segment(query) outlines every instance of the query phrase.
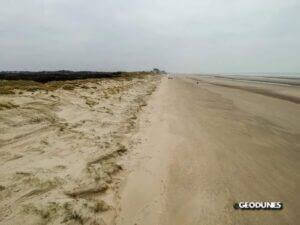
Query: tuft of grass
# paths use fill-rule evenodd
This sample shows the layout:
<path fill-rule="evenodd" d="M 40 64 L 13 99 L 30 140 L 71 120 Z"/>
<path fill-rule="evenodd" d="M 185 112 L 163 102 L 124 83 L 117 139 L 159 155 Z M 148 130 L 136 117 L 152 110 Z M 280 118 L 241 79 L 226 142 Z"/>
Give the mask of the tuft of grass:
<path fill-rule="evenodd" d="M 94 205 L 93 210 L 95 213 L 104 212 L 110 209 L 110 208 L 105 202 L 101 200 L 101 201 L 98 202 Z"/>
<path fill-rule="evenodd" d="M 80 222 L 78 223 L 83 224 L 83 219 L 80 214 L 75 211 L 73 211 L 70 216 L 70 220 L 74 220 Z"/>
<path fill-rule="evenodd" d="M 24 205 L 23 206 L 23 212 L 26 214 L 32 214 L 37 215 L 42 219 L 45 224 L 49 223 L 50 221 L 58 215 L 58 212 L 61 207 L 58 203 L 54 202 L 49 202 L 47 205 L 39 206 L 38 207 L 31 203 Z"/>
<path fill-rule="evenodd" d="M 1 185 L 0 186 L 0 191 L 2 191 L 6 189 L 5 186 Z"/>
<path fill-rule="evenodd" d="M 97 104 L 98 103 L 90 99 L 86 99 L 86 104 L 90 106 L 91 107 Z"/>
<path fill-rule="evenodd" d="M 88 81 L 54 81 L 46 83 L 42 83 L 33 81 L 23 80 L 0 80 L 0 94 L 12 94 L 16 93 L 13 91 L 18 90 L 22 92 L 24 91 L 33 92 L 40 90 L 49 91 L 53 91 L 57 89 L 62 88 L 66 90 L 73 90 L 77 84 L 79 82 L 86 82 Z"/>
<path fill-rule="evenodd" d="M 11 109 L 19 107 L 17 106 L 19 105 L 16 105 L 10 102 L 0 102 L 0 110 Z"/>
<path fill-rule="evenodd" d="M 4 95 L 15 94 L 15 92 L 11 90 L 6 89 L 2 87 L 0 89 L 0 95 Z"/>
<path fill-rule="evenodd" d="M 75 86 L 70 84 L 67 84 L 63 86 L 62 89 L 67 90 L 74 90 L 75 88 Z"/>
<path fill-rule="evenodd" d="M 80 213 L 75 210 L 72 210 L 72 208 L 70 204 L 65 204 L 64 206 L 65 212 L 65 216 L 63 222 L 64 223 L 68 222 L 73 220 L 74 221 L 80 224 L 84 224 L 84 220 L 82 216 L 81 217 Z"/>

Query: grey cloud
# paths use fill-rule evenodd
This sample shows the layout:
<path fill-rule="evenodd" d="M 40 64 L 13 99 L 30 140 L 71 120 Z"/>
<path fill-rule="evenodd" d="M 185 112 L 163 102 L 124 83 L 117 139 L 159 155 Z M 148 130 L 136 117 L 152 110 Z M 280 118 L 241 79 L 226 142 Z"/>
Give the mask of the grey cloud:
<path fill-rule="evenodd" d="M 183 1 L 167 0 L 162 1 L 152 0 L 133 0 L 129 1 L 119 0 L 91 0 L 87 1 L 81 0 L 5 0 L 0 2 L 0 70 L 31 70 L 54 69 L 93 70 L 147 70 L 157 66 L 168 71 L 181 72 L 231 72 L 264 71 L 273 72 L 300 71 L 299 57 L 300 45 L 300 23 L 297 15 L 300 9 L 299 0 L 231 0 L 227 1 L 219 0 L 187 0 Z"/>

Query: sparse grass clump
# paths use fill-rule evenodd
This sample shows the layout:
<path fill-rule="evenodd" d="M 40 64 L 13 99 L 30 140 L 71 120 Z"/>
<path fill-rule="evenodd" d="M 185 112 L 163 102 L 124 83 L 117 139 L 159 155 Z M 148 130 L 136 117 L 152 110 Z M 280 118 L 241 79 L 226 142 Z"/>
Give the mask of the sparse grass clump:
<path fill-rule="evenodd" d="M 33 92 L 40 90 L 51 91 L 61 88 L 65 90 L 74 90 L 75 86 L 85 89 L 89 89 L 89 87 L 85 84 L 89 83 L 98 82 L 101 80 L 107 80 L 112 79 L 116 81 L 131 81 L 134 79 L 143 79 L 150 74 L 146 72 L 131 72 L 129 73 L 122 73 L 119 77 L 105 78 L 95 78 L 79 80 L 55 81 L 45 82 L 45 83 L 28 80 L 0 80 L 0 95 L 15 94 L 15 90 Z M 117 86 L 112 88 L 113 89 L 108 90 L 108 95 L 115 94 L 119 93 L 123 89 Z M 90 88 L 95 88 L 94 86 Z"/>
<path fill-rule="evenodd" d="M 62 87 L 64 90 L 74 90 L 75 88 L 75 86 L 70 84 L 67 84 Z"/>
<path fill-rule="evenodd" d="M 67 215 L 64 221 L 65 222 L 71 220 L 73 220 L 79 223 L 80 224 L 84 224 L 84 221 L 81 215 L 76 211 L 72 211 L 71 213 Z"/>
<path fill-rule="evenodd" d="M 49 222 L 58 215 L 58 212 L 61 207 L 57 203 L 53 202 L 51 202 L 46 205 L 37 207 L 32 203 L 28 203 L 30 204 L 23 205 L 23 213 L 27 214 L 31 214 L 38 215 L 45 223 L 45 224 Z"/>
<path fill-rule="evenodd" d="M 90 106 L 91 107 L 97 104 L 98 103 L 90 99 L 86 99 L 86 104 Z"/>
<path fill-rule="evenodd" d="M 94 205 L 93 210 L 95 213 L 103 212 L 109 210 L 110 208 L 104 201 L 100 201 L 98 202 Z"/>
<path fill-rule="evenodd" d="M 1 87 L 0 90 L 0 95 L 5 95 L 14 94 L 14 91 L 6 89 L 6 88 Z"/>
<path fill-rule="evenodd" d="M 0 102 L 0 110 L 11 109 L 19 107 L 17 106 L 19 105 L 16 105 L 10 102 Z"/>
<path fill-rule="evenodd" d="M 0 81 L 1 86 L 0 90 L 0 94 L 13 94 L 15 93 L 14 90 L 23 90 L 31 92 L 37 91 L 37 90 L 41 89 L 41 84 L 37 82 L 31 81 L 17 80 L 13 81 L 4 80 Z"/>
<path fill-rule="evenodd" d="M 71 82 L 58 81 L 54 81 L 46 83 L 42 83 L 33 81 L 23 80 L 0 80 L 0 94 L 15 94 L 15 90 L 19 90 L 19 93 L 23 93 L 25 91 L 29 92 L 33 92 L 41 90 L 48 91 L 53 91 L 57 89 L 62 88 L 66 90 L 73 90 L 75 87 L 76 82 L 75 81 Z"/>

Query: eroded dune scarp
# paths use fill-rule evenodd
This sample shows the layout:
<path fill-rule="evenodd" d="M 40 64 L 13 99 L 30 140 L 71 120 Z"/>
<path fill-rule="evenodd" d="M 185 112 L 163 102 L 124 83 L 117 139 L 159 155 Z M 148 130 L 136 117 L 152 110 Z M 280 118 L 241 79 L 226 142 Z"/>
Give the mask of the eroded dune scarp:
<path fill-rule="evenodd" d="M 32 83 L 25 85 L 20 81 L 1 81 L 0 106 L 0 224 L 113 224 L 116 215 L 118 182 L 123 168 L 119 160 L 135 144 L 130 137 L 137 127 L 138 113 L 147 103 L 147 96 L 151 95 L 160 80 L 159 76 L 151 74 L 141 76 L 56 82 L 52 82 L 44 84 Z M 15 84 L 15 88 L 4 88 Z"/>

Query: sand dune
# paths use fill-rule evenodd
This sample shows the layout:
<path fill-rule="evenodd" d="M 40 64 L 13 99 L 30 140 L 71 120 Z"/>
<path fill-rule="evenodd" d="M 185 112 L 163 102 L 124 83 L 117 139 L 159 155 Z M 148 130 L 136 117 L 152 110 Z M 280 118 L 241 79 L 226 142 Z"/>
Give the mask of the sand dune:
<path fill-rule="evenodd" d="M 147 100 L 156 87 L 159 77 L 154 75 L 140 75 L 142 76 L 99 79 L 81 80 L 40 84 L 36 83 L 36 89 L 32 89 L 33 83 L 29 82 L 29 89 L 23 81 L 5 81 L 1 83 L 3 88 L 10 87 L 14 94 L 11 93 L 0 95 L 0 220 L 0 224 L 113 224 L 117 212 L 118 184 L 123 168 L 119 160 L 136 144 L 130 137 L 137 128 L 138 115 L 142 108 L 147 105 Z M 18 89 L 12 89 L 13 84 Z"/>

